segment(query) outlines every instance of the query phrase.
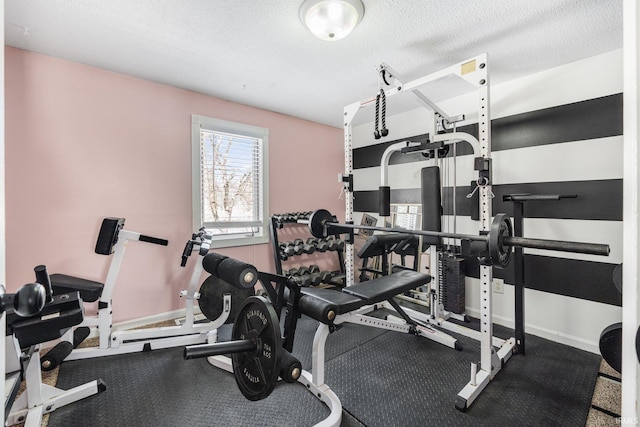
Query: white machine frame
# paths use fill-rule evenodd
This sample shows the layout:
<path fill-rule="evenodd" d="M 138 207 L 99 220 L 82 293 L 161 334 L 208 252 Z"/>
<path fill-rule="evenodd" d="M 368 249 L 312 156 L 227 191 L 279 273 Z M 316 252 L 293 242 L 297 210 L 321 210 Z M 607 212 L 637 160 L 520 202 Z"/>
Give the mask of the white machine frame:
<path fill-rule="evenodd" d="M 197 287 L 203 270 L 202 259 L 209 251 L 212 235 L 203 232 L 199 245 L 198 256 L 191 278 L 188 289 L 180 292 L 180 297 L 186 299 L 186 314 L 184 320 L 180 325 L 163 327 L 131 330 L 113 331 L 112 322 L 112 294 L 115 287 L 128 241 L 139 241 L 142 234 L 126 230 L 120 230 L 117 243 L 115 244 L 109 269 L 99 304 L 98 316 L 87 317 L 79 327 L 86 326 L 96 328 L 99 334 L 99 347 L 75 348 L 65 360 L 77 360 L 119 354 L 123 354 L 195 344 L 208 342 L 208 335 L 227 321 L 231 307 L 231 295 L 223 295 L 223 308 L 221 316 L 213 321 L 199 323 L 195 323 L 195 301 L 200 297 Z M 69 330 L 62 339 L 73 342 L 73 330 Z"/>
<path fill-rule="evenodd" d="M 481 345 L 481 357 L 480 366 L 472 363 L 469 383 L 459 392 L 456 401 L 456 408 L 465 411 L 500 370 L 512 354 L 515 343 L 514 338 L 504 341 L 493 337 L 492 304 L 492 285 L 493 274 L 491 265 L 480 265 L 480 332 L 452 324 L 441 317 L 442 313 L 434 312 L 435 319 L 410 309 L 406 310 L 409 315 L 479 340 Z M 467 134 L 461 133 L 452 133 L 434 136 L 434 141 L 443 140 L 464 140 L 471 143 L 477 156 L 490 164 L 491 154 L 491 138 L 489 72 L 488 59 L 486 54 L 482 54 L 442 70 L 403 84 L 398 79 L 397 74 L 385 64 L 381 65 L 395 80 L 395 87 L 384 92 L 388 98 L 404 92 L 412 92 L 426 108 L 433 111 L 451 123 L 458 121 L 459 117 L 451 117 L 419 91 L 419 87 L 445 77 L 456 76 L 471 84 L 477 91 L 478 99 L 478 116 L 479 140 Z M 344 108 L 345 171 L 342 180 L 347 179 L 344 190 L 345 196 L 345 221 L 353 224 L 353 192 L 351 179 L 353 171 L 352 132 L 352 122 L 359 110 L 372 104 L 377 98 L 373 97 L 349 105 Z M 482 177 L 479 171 L 478 188 L 480 200 L 480 233 L 490 231 L 492 203 L 491 178 Z M 353 244 L 346 244 L 345 252 L 346 286 L 353 284 L 354 278 L 354 251 Z M 384 186 L 386 182 L 386 171 L 383 167 L 381 181 Z M 432 250 L 431 261 L 433 266 L 436 252 Z M 493 345 L 498 345 L 499 349 L 495 350 Z"/>
<path fill-rule="evenodd" d="M 6 421 L 6 425 L 12 425 L 24 422 L 24 427 L 40 427 L 43 415 L 52 412 L 61 407 L 96 394 L 104 390 L 104 386 L 97 379 L 67 390 L 48 385 L 42 382 L 40 351 L 40 344 L 31 347 L 28 354 L 22 355 L 16 338 L 12 335 L 6 337 L 5 343 L 7 367 L 6 371 L 10 373 L 5 380 L 5 388 L 14 386 L 13 382 L 20 380 L 20 358 L 24 359 L 24 379 L 26 387 L 23 393 L 14 401 Z"/>

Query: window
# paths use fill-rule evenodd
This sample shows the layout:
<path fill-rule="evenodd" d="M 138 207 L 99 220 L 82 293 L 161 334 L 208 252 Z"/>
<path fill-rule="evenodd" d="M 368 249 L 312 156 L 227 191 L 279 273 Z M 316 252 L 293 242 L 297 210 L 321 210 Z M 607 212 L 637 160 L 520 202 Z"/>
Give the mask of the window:
<path fill-rule="evenodd" d="M 268 129 L 227 121 L 192 115 L 192 146 L 193 214 L 194 230 L 204 226 L 215 235 L 212 247 L 223 247 L 268 243 Z"/>
<path fill-rule="evenodd" d="M 420 213 L 421 206 L 419 205 L 398 204 L 391 207 L 392 225 L 394 227 L 402 228 L 410 230 L 421 230 L 421 211 Z"/>

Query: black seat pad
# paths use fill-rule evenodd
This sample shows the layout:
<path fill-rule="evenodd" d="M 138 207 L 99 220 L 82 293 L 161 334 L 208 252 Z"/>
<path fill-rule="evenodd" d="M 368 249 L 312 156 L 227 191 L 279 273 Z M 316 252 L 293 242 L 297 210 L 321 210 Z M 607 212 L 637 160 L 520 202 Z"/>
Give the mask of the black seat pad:
<path fill-rule="evenodd" d="M 364 305 L 365 302 L 360 298 L 332 289 L 316 288 L 310 288 L 306 287 L 301 289 L 301 294 L 310 296 L 327 304 L 333 305 L 335 308 L 336 314 L 340 315 L 357 309 Z"/>
<path fill-rule="evenodd" d="M 412 235 L 403 233 L 392 233 L 388 234 L 376 234 L 368 238 L 363 246 L 358 252 L 358 257 L 363 258 L 375 257 L 376 256 L 385 255 L 397 244 L 413 236 Z"/>
<path fill-rule="evenodd" d="M 395 296 L 429 283 L 431 279 L 430 275 L 414 271 L 404 270 L 386 276 L 382 276 L 375 279 L 343 288 L 341 292 L 361 298 L 367 305 L 373 304 L 387 300 Z"/>
<path fill-rule="evenodd" d="M 50 278 L 54 295 L 78 291 L 82 300 L 86 302 L 95 302 L 100 298 L 104 287 L 103 283 L 93 281 L 63 274 L 51 274 Z"/>

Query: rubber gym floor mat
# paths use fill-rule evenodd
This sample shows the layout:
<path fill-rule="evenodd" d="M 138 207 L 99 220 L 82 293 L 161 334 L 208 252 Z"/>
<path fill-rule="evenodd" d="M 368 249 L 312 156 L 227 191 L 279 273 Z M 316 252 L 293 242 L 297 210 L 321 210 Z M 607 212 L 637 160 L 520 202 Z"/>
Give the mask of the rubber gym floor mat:
<path fill-rule="evenodd" d="M 370 341 L 376 337 L 387 331 L 381 329 L 348 323 L 340 326 L 339 330 L 329 335 L 325 347 L 325 360 L 329 361 L 353 349 Z M 304 316 L 299 319 L 296 329 L 296 333 L 294 341 L 293 353 L 300 361 L 305 370 L 311 371 L 313 338 L 320 322 Z"/>
<path fill-rule="evenodd" d="M 386 330 L 352 324 L 345 324 L 340 326 L 339 331 L 329 335 L 325 348 L 325 356 L 326 360 L 330 360 L 350 350 L 371 340 L 381 334 L 386 332 Z M 305 370 L 311 371 L 312 363 L 312 348 L 314 335 L 318 327 L 319 322 L 303 315 L 298 321 L 294 341 L 293 353 L 301 363 Z M 231 339 L 231 325 L 223 325 L 218 331 L 218 341 L 226 341 Z"/>
<path fill-rule="evenodd" d="M 106 391 L 59 409 L 52 413 L 49 420 L 49 427 L 56 427 L 171 426 L 207 427 L 248 425 L 255 426 L 297 426 L 312 425 L 329 416 L 329 409 L 312 395 L 300 384 L 279 384 L 268 398 L 255 402 L 247 401 L 237 388 L 233 375 L 210 365 L 206 359 L 183 360 L 183 348 L 178 348 L 68 362 L 61 364 L 57 387 L 67 389 L 101 377 L 107 385 Z"/>
<path fill-rule="evenodd" d="M 597 375 L 600 356 L 532 336 L 527 336 L 527 355 L 512 357 L 469 409 L 464 414 L 454 408 L 456 395 L 469 380 L 470 363 L 480 359 L 478 342 L 465 337 L 459 337 L 465 349 L 459 352 L 422 338 L 391 332 L 386 332 L 352 351 L 329 361 L 326 366 L 326 382 L 339 397 L 345 410 L 369 427 L 386 426 L 583 426 L 586 420 Z"/>

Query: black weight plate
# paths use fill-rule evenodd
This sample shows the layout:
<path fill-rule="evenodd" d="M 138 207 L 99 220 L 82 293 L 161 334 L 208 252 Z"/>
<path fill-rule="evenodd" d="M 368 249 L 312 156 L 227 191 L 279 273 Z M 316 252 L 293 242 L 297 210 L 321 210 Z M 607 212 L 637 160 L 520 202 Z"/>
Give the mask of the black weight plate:
<path fill-rule="evenodd" d="M 266 398 L 271 394 L 278 380 L 280 372 L 280 354 L 282 347 L 280 325 L 275 310 L 265 297 L 253 296 L 246 299 L 241 308 L 232 330 L 232 340 L 242 340 L 246 339 L 255 340 L 257 345 L 257 351 L 237 353 L 231 354 L 234 375 L 237 384 L 242 394 L 249 400 L 254 401 Z"/>
<path fill-rule="evenodd" d="M 308 226 L 311 233 L 314 237 L 326 237 L 325 232 L 325 223 L 335 222 L 331 213 L 324 209 L 320 209 L 315 211 L 310 215 L 309 220 Z"/>
<path fill-rule="evenodd" d="M 600 352 L 604 360 L 614 369 L 621 374 L 622 356 L 622 323 L 616 323 L 609 326 L 602 331 L 599 341 L 599 346 Z"/>
<path fill-rule="evenodd" d="M 219 278 L 214 276 L 209 276 L 202 284 L 199 291 L 200 295 L 198 303 L 203 314 L 211 321 L 217 320 L 224 311 L 223 302 L 223 298 L 224 294 L 231 294 L 231 305 L 229 317 L 225 323 L 229 324 L 233 322 L 244 300 L 250 296 L 254 296 L 254 288 L 242 289 L 233 286 Z"/>
<path fill-rule="evenodd" d="M 506 214 L 496 214 L 491 225 L 488 241 L 488 247 L 492 265 L 498 268 L 505 268 L 509 263 L 512 252 L 512 247 L 504 244 L 504 237 L 509 237 L 513 236 L 513 230 L 511 222 L 509 218 Z"/>

